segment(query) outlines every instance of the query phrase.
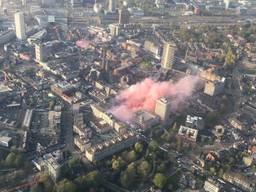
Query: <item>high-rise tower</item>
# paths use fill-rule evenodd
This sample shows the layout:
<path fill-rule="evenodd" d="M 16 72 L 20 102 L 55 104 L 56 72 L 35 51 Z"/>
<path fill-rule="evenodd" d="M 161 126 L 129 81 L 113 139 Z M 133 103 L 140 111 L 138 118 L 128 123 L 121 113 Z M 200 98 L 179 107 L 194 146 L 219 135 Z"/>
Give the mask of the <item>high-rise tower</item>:
<path fill-rule="evenodd" d="M 14 18 L 15 16 L 15 22 L 16 36 L 19 40 L 23 40 L 27 38 L 26 37 L 25 31 L 26 31 L 25 27 L 24 16 L 23 12 L 16 12 Z"/>

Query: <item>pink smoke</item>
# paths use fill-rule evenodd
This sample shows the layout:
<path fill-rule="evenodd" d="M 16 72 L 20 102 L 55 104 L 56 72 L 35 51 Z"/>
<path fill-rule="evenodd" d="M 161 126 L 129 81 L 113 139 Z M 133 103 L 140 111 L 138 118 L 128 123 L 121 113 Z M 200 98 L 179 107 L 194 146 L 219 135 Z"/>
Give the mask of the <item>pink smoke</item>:
<path fill-rule="evenodd" d="M 91 42 L 81 39 L 83 40 L 80 40 L 76 41 L 76 45 L 77 47 L 85 49 L 89 47 L 90 43 Z"/>
<path fill-rule="evenodd" d="M 129 121 L 133 118 L 133 114 L 138 111 L 142 109 L 150 112 L 154 112 L 156 100 L 162 97 L 171 97 L 172 107 L 177 109 L 181 103 L 185 101 L 188 97 L 192 95 L 194 89 L 199 80 L 196 76 L 187 76 L 174 83 L 169 81 L 158 82 L 150 78 L 147 78 L 140 82 L 131 86 L 128 88 L 122 91 L 116 96 L 115 101 L 118 104 L 112 107 L 110 111 L 114 116 L 120 120 L 125 121 Z"/>

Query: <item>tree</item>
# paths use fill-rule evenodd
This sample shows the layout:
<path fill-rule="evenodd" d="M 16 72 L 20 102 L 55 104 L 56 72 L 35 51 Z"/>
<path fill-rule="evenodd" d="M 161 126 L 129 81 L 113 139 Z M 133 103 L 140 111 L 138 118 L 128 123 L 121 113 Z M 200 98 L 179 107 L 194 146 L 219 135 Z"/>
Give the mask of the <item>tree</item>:
<path fill-rule="evenodd" d="M 16 156 L 14 152 L 10 152 L 12 153 L 9 153 L 5 160 L 6 165 L 10 166 L 13 165 L 16 158 Z"/>
<path fill-rule="evenodd" d="M 142 175 L 143 179 L 144 178 L 148 175 L 151 170 L 151 166 L 149 162 L 145 160 L 144 160 L 142 161 L 141 161 L 137 168 L 137 172 L 141 175 Z"/>
<path fill-rule="evenodd" d="M 23 158 L 21 154 L 17 154 L 15 157 L 15 158 L 14 162 L 13 162 L 16 167 L 21 167 L 23 164 Z"/>
<path fill-rule="evenodd" d="M 136 160 L 136 154 L 134 150 L 131 150 L 131 151 L 127 153 L 126 160 L 128 162 L 132 162 Z"/>
<path fill-rule="evenodd" d="M 235 56 L 230 48 L 226 54 L 225 59 L 225 65 L 226 67 L 231 68 L 233 65 L 235 61 Z"/>
<path fill-rule="evenodd" d="M 156 141 L 154 140 L 150 141 L 150 142 L 148 146 L 149 151 L 151 152 L 155 152 L 157 149 L 158 145 Z"/>
<path fill-rule="evenodd" d="M 116 171 L 118 171 L 120 168 L 120 161 L 119 161 L 116 159 L 115 158 L 112 162 L 112 169 Z"/>
<path fill-rule="evenodd" d="M 51 178 L 48 174 L 44 173 L 40 173 L 38 174 L 37 174 L 34 180 L 35 184 L 32 189 L 32 192 L 39 192 L 43 191 L 42 192 L 46 191 L 49 192 L 53 192 L 54 188 L 54 184 Z"/>
<path fill-rule="evenodd" d="M 126 173 L 125 171 L 121 173 L 120 182 L 122 186 L 128 188 L 130 186 L 131 182 L 131 181 L 127 172 Z"/>
<path fill-rule="evenodd" d="M 166 169 L 166 167 L 165 163 L 161 163 L 161 164 L 157 166 L 157 172 L 163 173 Z"/>
<path fill-rule="evenodd" d="M 167 181 L 167 178 L 161 173 L 157 173 L 154 177 L 153 182 L 155 186 L 161 189 L 164 187 Z"/>
<path fill-rule="evenodd" d="M 134 147 L 136 152 L 139 153 L 141 153 L 143 149 L 143 145 L 140 143 L 138 141 L 135 145 L 135 147 Z"/>
<path fill-rule="evenodd" d="M 152 64 L 148 61 L 144 61 L 140 64 L 140 68 L 144 70 L 150 70 L 152 68 Z"/>
<path fill-rule="evenodd" d="M 93 185 L 99 185 L 99 182 L 100 184 L 102 179 L 100 174 L 99 171 L 92 171 L 90 172 L 89 173 L 85 175 L 86 180 L 85 181 L 90 184 Z"/>
<path fill-rule="evenodd" d="M 127 188 L 133 183 L 136 175 L 136 170 L 135 165 L 136 164 L 132 163 L 130 164 L 129 164 L 126 170 L 121 173 L 120 181 L 122 186 L 126 187 Z"/>
<path fill-rule="evenodd" d="M 57 192 L 76 192 L 76 186 L 73 182 L 66 179 L 65 179 L 61 181 L 57 184 L 56 189 Z"/>
<path fill-rule="evenodd" d="M 216 171 L 215 167 L 210 167 L 209 171 L 210 175 L 213 175 L 211 176 L 216 175 Z"/>

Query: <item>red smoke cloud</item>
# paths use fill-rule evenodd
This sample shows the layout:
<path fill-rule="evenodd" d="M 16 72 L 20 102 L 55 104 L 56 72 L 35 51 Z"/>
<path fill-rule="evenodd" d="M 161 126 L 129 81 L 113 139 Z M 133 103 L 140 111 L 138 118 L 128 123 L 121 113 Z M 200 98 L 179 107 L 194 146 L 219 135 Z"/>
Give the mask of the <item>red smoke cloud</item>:
<path fill-rule="evenodd" d="M 115 99 L 118 104 L 112 107 L 110 111 L 114 116 L 120 120 L 124 121 L 128 121 L 132 119 L 134 113 L 142 109 L 150 112 L 154 112 L 156 100 L 162 97 L 171 97 L 172 107 L 175 108 L 179 107 L 179 104 L 187 99 L 192 93 L 196 85 L 199 81 L 197 77 L 193 76 L 187 76 L 174 83 L 169 81 L 158 82 L 152 79 L 147 78 L 140 82 L 131 86 L 128 88 L 120 92 Z"/>
<path fill-rule="evenodd" d="M 76 45 L 77 47 L 85 49 L 89 47 L 90 43 L 91 42 L 83 39 L 81 40 L 76 41 Z"/>

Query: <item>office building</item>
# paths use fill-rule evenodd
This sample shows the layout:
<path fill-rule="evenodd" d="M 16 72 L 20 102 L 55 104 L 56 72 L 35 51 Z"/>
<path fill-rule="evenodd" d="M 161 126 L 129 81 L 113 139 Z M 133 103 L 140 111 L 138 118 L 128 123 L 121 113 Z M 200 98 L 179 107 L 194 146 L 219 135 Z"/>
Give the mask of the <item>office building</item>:
<path fill-rule="evenodd" d="M 219 192 L 220 191 L 220 187 L 219 183 L 217 183 L 211 180 L 207 180 L 206 182 L 205 180 L 204 186 L 204 190 L 207 192 Z"/>
<path fill-rule="evenodd" d="M 156 57 L 159 57 L 159 46 L 155 43 L 151 41 L 146 40 L 144 43 L 144 49 L 148 51 Z"/>
<path fill-rule="evenodd" d="M 25 27 L 24 16 L 23 12 L 17 12 L 17 14 L 16 12 L 14 16 L 15 18 L 15 23 L 16 35 L 17 39 L 22 40 L 26 39 L 26 36 L 25 31 L 26 31 Z"/>
<path fill-rule="evenodd" d="M 139 111 L 135 113 L 134 122 L 136 122 L 137 125 L 142 128 L 145 129 L 151 128 L 156 126 L 160 123 L 160 119 L 159 116 L 156 115 L 146 111 L 142 110 Z"/>
<path fill-rule="evenodd" d="M 82 6 L 82 4 L 81 0 L 70 0 L 70 3 L 71 7 L 78 7 Z"/>
<path fill-rule="evenodd" d="M 64 161 L 63 152 L 59 150 L 55 151 L 54 152 L 45 154 L 44 156 L 37 159 L 32 160 L 33 163 L 39 171 L 47 171 L 52 178 L 52 179 L 56 181 L 61 175 L 61 168 L 63 164 Z"/>
<path fill-rule="evenodd" d="M 112 139 L 96 145 L 96 146 L 91 147 L 86 150 L 85 153 L 86 158 L 90 161 L 98 161 L 103 159 L 114 154 L 130 147 L 134 145 L 138 140 L 135 134 L 131 132 L 127 133 L 126 133 L 121 136 Z"/>
<path fill-rule="evenodd" d="M 37 61 L 39 62 L 43 62 L 44 61 L 46 56 L 45 53 L 43 44 L 36 44 L 35 47 L 35 56 Z"/>
<path fill-rule="evenodd" d="M 197 129 L 192 128 L 181 125 L 179 130 L 178 132 L 178 136 L 179 136 L 189 141 L 195 142 L 197 141 L 198 131 Z"/>
<path fill-rule="evenodd" d="M 106 111 L 101 107 L 98 105 L 91 104 L 90 106 L 92 111 L 93 115 L 97 118 L 104 120 L 104 122 L 112 128 L 116 130 L 118 133 L 122 133 L 126 130 L 126 126 L 125 123 L 122 122 L 117 119 L 110 113 Z"/>
<path fill-rule="evenodd" d="M 109 27 L 111 36 L 114 37 L 118 36 L 119 34 L 119 25 L 117 24 L 110 24 Z"/>
<path fill-rule="evenodd" d="M 230 0 L 224 0 L 225 8 L 228 9 L 230 5 L 231 1 L 230 3 Z"/>
<path fill-rule="evenodd" d="M 129 11 L 127 9 L 123 8 L 124 9 L 120 9 L 119 12 L 119 24 L 128 24 L 129 23 L 130 15 Z"/>
<path fill-rule="evenodd" d="M 204 92 L 204 93 L 208 95 L 213 96 L 217 95 L 223 92 L 224 88 L 225 80 L 225 78 L 223 78 L 219 81 L 207 81 L 205 85 Z"/>
<path fill-rule="evenodd" d="M 33 110 L 31 109 L 27 109 L 25 113 L 24 120 L 23 118 L 22 128 L 24 128 L 29 129 L 31 124 L 33 114 Z"/>
<path fill-rule="evenodd" d="M 165 121 L 169 119 L 170 117 L 171 105 L 170 100 L 169 102 L 167 98 L 162 97 L 162 98 L 156 100 L 155 110 L 155 114 L 159 116 L 162 121 Z"/>
<path fill-rule="evenodd" d="M 109 5 L 108 3 L 108 8 L 109 12 L 115 12 L 116 10 L 116 0 L 110 0 L 108 1 Z"/>
<path fill-rule="evenodd" d="M 10 145 L 12 138 L 7 136 L 0 136 L 0 146 L 6 147 L 10 147 Z"/>
<path fill-rule="evenodd" d="M 199 130 L 203 129 L 204 127 L 204 121 L 202 117 L 194 116 L 187 115 L 185 125 L 188 127 L 195 128 Z"/>
<path fill-rule="evenodd" d="M 161 64 L 161 68 L 166 69 L 172 69 L 172 67 L 175 61 L 175 57 L 176 51 L 177 50 L 176 45 L 173 44 L 169 42 L 165 42 L 164 44 L 162 58 Z"/>

